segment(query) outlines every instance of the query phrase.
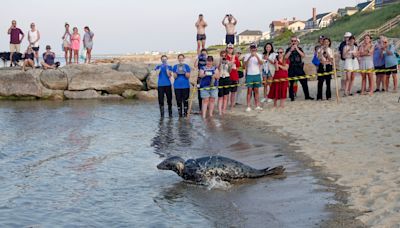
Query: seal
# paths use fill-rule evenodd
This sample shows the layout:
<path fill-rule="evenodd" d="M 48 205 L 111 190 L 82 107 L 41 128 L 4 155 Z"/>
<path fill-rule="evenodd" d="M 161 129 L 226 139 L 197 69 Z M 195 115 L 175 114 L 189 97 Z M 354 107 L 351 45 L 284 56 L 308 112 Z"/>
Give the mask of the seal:
<path fill-rule="evenodd" d="M 213 177 L 217 177 L 224 181 L 230 182 L 235 180 L 259 178 L 261 177 L 268 176 L 281 175 L 285 169 L 282 165 L 271 169 L 267 168 L 259 170 L 232 159 L 220 156 L 212 156 L 195 159 L 190 159 L 186 161 L 180 157 L 175 156 L 166 159 L 156 166 L 160 170 L 172 170 L 185 180 L 195 182 L 205 182 Z"/>

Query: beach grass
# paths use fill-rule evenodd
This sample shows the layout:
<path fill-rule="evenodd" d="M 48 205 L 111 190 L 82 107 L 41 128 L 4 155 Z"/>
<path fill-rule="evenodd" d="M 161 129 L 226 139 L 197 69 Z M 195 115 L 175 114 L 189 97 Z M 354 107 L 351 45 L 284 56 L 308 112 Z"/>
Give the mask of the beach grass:
<path fill-rule="evenodd" d="M 329 37 L 333 40 L 342 40 L 344 32 L 352 32 L 355 36 L 359 35 L 364 31 L 368 29 L 374 29 L 379 27 L 389 20 L 395 17 L 400 14 L 400 3 L 395 3 L 374 11 L 357 13 L 351 16 L 347 16 L 343 17 L 332 23 L 329 27 L 307 34 L 302 37 L 302 43 L 311 43 L 316 41 L 320 35 L 323 35 Z M 396 29 L 389 32 L 386 35 L 397 38 L 400 31 L 398 27 Z"/>

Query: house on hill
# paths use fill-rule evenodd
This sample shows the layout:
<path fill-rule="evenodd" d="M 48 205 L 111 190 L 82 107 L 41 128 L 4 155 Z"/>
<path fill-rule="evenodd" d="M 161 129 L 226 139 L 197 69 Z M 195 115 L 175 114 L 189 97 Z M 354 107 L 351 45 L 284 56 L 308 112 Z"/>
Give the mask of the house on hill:
<path fill-rule="evenodd" d="M 270 25 L 270 33 L 271 37 L 274 37 L 278 35 L 283 31 L 286 29 L 291 30 L 293 33 L 304 30 L 305 26 L 305 22 L 300 20 L 297 20 L 294 16 L 290 21 L 285 18 L 286 19 L 280 20 L 272 21 Z"/>
<path fill-rule="evenodd" d="M 383 6 L 387 4 L 394 3 L 399 3 L 400 1 L 400 0 L 375 0 L 375 7 L 377 7 L 378 8 Z"/>
<path fill-rule="evenodd" d="M 340 17 L 349 16 L 353 15 L 359 11 L 357 7 L 346 7 L 344 8 L 339 8 L 338 11 L 338 16 Z"/>
<path fill-rule="evenodd" d="M 331 12 L 319 14 L 316 13 L 316 8 L 313 8 L 313 17 L 306 21 L 305 25 L 305 29 L 319 29 L 324 28 L 330 25 L 334 20 L 337 14 L 333 12 Z"/>
<path fill-rule="evenodd" d="M 258 43 L 261 39 L 263 35 L 263 32 L 258 30 L 246 30 L 244 31 L 238 35 L 237 36 L 237 40 L 239 44 L 248 44 L 254 42 Z"/>
<path fill-rule="evenodd" d="M 298 32 L 304 30 L 306 25 L 304 21 L 298 20 L 295 19 L 297 18 L 293 18 L 293 20 L 289 22 L 288 29 L 292 31 L 293 33 Z"/>
<path fill-rule="evenodd" d="M 360 3 L 356 5 L 357 8 L 359 12 L 370 11 L 376 10 L 375 9 L 375 1 L 365 1 L 367 2 Z"/>

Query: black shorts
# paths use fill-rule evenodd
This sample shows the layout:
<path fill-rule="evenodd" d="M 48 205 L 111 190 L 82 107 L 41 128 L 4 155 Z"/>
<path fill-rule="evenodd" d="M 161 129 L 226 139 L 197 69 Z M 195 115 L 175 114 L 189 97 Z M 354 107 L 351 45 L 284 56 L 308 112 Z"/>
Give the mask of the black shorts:
<path fill-rule="evenodd" d="M 32 50 L 36 52 L 40 51 L 39 50 L 39 46 L 37 47 L 32 47 Z"/>
<path fill-rule="evenodd" d="M 230 92 L 234 93 L 237 92 L 239 83 L 239 81 L 235 81 L 231 80 L 231 85 L 235 85 L 232 87 L 231 88 Z"/>
<path fill-rule="evenodd" d="M 222 97 L 229 94 L 231 90 L 231 88 L 229 87 L 225 88 L 219 88 L 218 91 L 218 97 Z M 219 84 L 217 85 L 222 86 L 229 86 L 231 85 L 231 81 L 229 77 L 225 78 L 220 78 L 219 80 Z"/>
<path fill-rule="evenodd" d="M 235 35 L 226 35 L 226 44 L 235 44 Z"/>
<path fill-rule="evenodd" d="M 385 70 L 385 68 L 386 70 L 385 65 L 381 66 L 375 66 L 374 69 L 377 70 Z M 386 72 L 376 72 L 376 76 L 382 76 L 386 75 Z"/>
<path fill-rule="evenodd" d="M 244 76 L 244 75 L 243 71 L 239 71 L 238 70 L 239 78 L 243 78 Z"/>
<path fill-rule="evenodd" d="M 206 40 L 206 35 L 204 34 L 197 34 L 197 38 L 196 36 L 197 41 L 201 41 Z"/>
<path fill-rule="evenodd" d="M 388 71 L 384 73 L 386 73 L 386 76 L 390 76 L 392 74 L 397 74 L 397 65 L 394 66 L 385 68 L 385 69 L 390 70 L 392 71 Z"/>

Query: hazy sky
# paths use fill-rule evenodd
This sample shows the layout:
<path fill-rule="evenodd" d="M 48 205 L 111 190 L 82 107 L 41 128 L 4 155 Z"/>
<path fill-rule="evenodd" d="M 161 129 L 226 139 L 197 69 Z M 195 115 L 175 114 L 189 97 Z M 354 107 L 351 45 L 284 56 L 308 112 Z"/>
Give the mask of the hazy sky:
<path fill-rule="evenodd" d="M 254 29 L 267 31 L 272 20 L 295 17 L 306 20 L 311 17 L 312 7 L 317 7 L 317 13 L 335 11 L 342 6 L 352 6 L 363 1 L 357 0 L 338 0 L 332 1 L 310 0 L 286 0 L 282 1 L 256 0 L 247 1 L 231 0 L 144 0 L 137 1 L 119 0 L 70 0 L 66 1 L 52 0 L 21 0 L 17 1 L 2 1 L 0 19 L 0 51 L 9 51 L 9 37 L 6 32 L 10 25 L 12 19 L 16 19 L 20 28 L 26 33 L 31 22 L 35 22 L 42 36 L 41 47 L 49 43 L 56 52 L 60 53 L 64 22 L 69 22 L 72 27 L 77 25 L 83 37 L 83 27 L 88 24 L 95 34 L 94 53 L 101 54 L 120 54 L 146 51 L 164 51 L 173 50 L 182 51 L 195 49 L 195 39 L 196 31 L 194 25 L 199 13 L 203 13 L 209 25 L 206 31 L 209 44 L 221 43 L 225 33 L 221 23 L 223 16 L 227 13 L 232 13 L 239 21 L 236 31 L 241 32 L 246 29 Z M 25 50 L 27 42 L 26 37 L 22 45 Z"/>

